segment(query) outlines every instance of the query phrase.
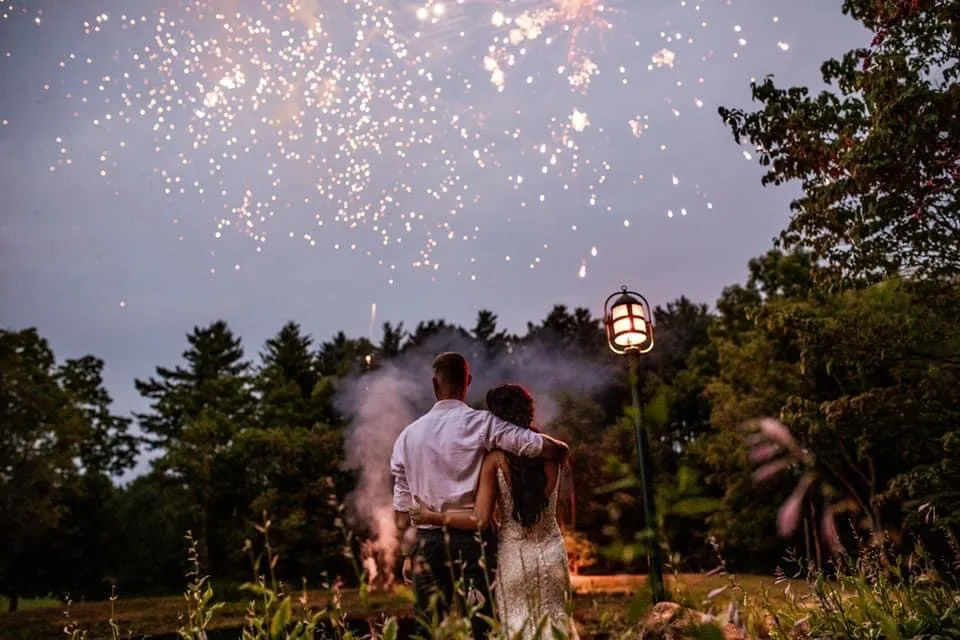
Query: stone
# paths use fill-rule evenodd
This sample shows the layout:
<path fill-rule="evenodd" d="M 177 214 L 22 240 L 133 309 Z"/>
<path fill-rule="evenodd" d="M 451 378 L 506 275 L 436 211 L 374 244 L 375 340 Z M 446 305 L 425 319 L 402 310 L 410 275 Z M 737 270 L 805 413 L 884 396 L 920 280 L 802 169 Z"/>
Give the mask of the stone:
<path fill-rule="evenodd" d="M 640 640 L 696 640 L 706 637 L 702 629 L 704 625 L 712 625 L 724 640 L 753 640 L 742 627 L 708 614 L 702 613 L 673 602 L 663 602 L 655 605 L 645 619 L 640 629 L 639 636 Z"/>

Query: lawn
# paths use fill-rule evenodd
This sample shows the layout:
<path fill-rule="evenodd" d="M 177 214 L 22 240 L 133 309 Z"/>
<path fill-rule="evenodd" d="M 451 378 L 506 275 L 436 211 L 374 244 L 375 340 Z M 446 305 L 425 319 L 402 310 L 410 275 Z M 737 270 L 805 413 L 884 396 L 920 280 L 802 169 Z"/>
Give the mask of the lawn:
<path fill-rule="evenodd" d="M 628 625 L 632 604 L 638 600 L 638 590 L 643 590 L 644 578 L 640 576 L 575 576 L 574 580 L 575 600 L 575 614 L 586 638 L 597 637 Z M 180 626 L 180 617 L 185 611 L 185 602 L 182 596 L 125 599 L 121 596 L 114 604 L 115 617 L 123 637 L 148 635 L 157 638 L 174 637 Z M 64 607 L 55 601 L 22 601 L 20 612 L 0 614 L 0 636 L 6 640 L 63 640 Z M 678 578 L 668 577 L 668 585 L 675 599 L 703 609 L 725 607 L 730 599 L 730 589 L 719 596 L 709 605 L 702 604 L 710 592 L 730 584 L 728 577 L 685 573 Z M 393 594 L 371 594 L 366 605 L 361 604 L 357 591 L 348 590 L 343 593 L 343 608 L 357 618 L 375 621 L 391 615 L 409 617 L 411 610 L 409 593 L 402 589 Z M 111 602 L 85 602 L 72 605 L 69 616 L 88 632 L 91 640 L 111 637 L 108 622 L 111 614 Z M 783 586 L 774 586 L 772 577 L 738 576 L 737 583 L 748 596 L 759 597 L 767 588 L 773 601 L 782 596 Z M 244 620 L 246 604 L 242 602 L 230 602 L 215 617 L 211 629 L 226 631 L 240 628 Z M 311 595 L 311 604 L 318 607 L 329 602 L 330 592 L 318 592 Z"/>

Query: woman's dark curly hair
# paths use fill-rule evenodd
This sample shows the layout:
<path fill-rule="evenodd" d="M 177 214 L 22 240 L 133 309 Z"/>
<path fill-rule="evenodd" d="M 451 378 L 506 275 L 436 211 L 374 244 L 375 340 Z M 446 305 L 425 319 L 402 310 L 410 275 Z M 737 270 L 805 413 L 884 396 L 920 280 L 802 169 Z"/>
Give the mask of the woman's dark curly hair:
<path fill-rule="evenodd" d="M 506 453 L 510 475 L 510 487 L 513 506 L 512 517 L 526 529 L 533 527 L 539 520 L 548 503 L 546 492 L 547 479 L 543 460 L 522 457 Z M 538 431 L 533 425 L 534 411 L 534 401 L 529 392 L 520 385 L 506 384 L 491 389 L 486 396 L 487 407 L 497 417 L 521 427 Z"/>

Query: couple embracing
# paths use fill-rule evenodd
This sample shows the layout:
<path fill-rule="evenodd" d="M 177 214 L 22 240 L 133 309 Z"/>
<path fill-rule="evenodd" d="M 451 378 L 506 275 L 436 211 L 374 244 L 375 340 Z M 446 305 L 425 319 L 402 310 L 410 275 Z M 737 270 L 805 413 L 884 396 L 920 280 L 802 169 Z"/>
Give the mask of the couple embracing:
<path fill-rule="evenodd" d="M 436 611 L 441 617 L 452 609 L 479 612 L 470 619 L 475 638 L 485 637 L 491 630 L 486 620 L 494 618 L 494 599 L 502 638 L 556 637 L 555 632 L 574 639 L 577 634 L 567 609 L 570 584 L 567 555 L 556 515 L 560 467 L 568 451 L 567 445 L 538 432 L 534 426 L 534 402 L 528 391 L 517 385 L 502 385 L 487 392 L 488 411 L 473 410 L 465 401 L 471 377 L 467 360 L 459 353 L 442 353 L 433 361 L 433 385 L 437 402 L 430 411 L 404 429 L 394 444 L 390 467 L 394 480 L 394 504 L 404 555 L 404 577 L 413 579 L 418 617 L 428 621 Z"/>

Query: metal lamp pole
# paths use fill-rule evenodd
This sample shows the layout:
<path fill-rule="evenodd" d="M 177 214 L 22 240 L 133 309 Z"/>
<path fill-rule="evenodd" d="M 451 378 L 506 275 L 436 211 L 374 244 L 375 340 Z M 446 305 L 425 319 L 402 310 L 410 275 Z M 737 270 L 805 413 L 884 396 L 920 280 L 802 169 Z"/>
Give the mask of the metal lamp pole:
<path fill-rule="evenodd" d="M 662 565 L 661 551 L 657 531 L 656 510 L 653 481 L 651 476 L 652 466 L 647 431 L 644 425 L 639 392 L 639 370 L 640 352 L 632 351 L 627 354 L 629 364 L 630 382 L 634 413 L 634 423 L 639 461 L 639 472 L 644 509 L 646 541 L 650 568 L 649 583 L 653 604 L 667 600 L 666 596 Z"/>
<path fill-rule="evenodd" d="M 629 291 L 624 285 L 620 292 L 612 294 L 605 303 L 604 318 L 610 348 L 619 355 L 626 355 L 629 366 L 629 378 L 634 414 L 634 427 L 639 459 L 639 472 L 644 511 L 646 544 L 648 549 L 649 583 L 653 604 L 667 600 L 663 576 L 662 561 L 657 525 L 649 441 L 643 419 L 639 387 L 639 374 L 640 356 L 652 349 L 654 342 L 654 327 L 650 321 L 651 315 L 649 304 L 642 295 Z"/>

